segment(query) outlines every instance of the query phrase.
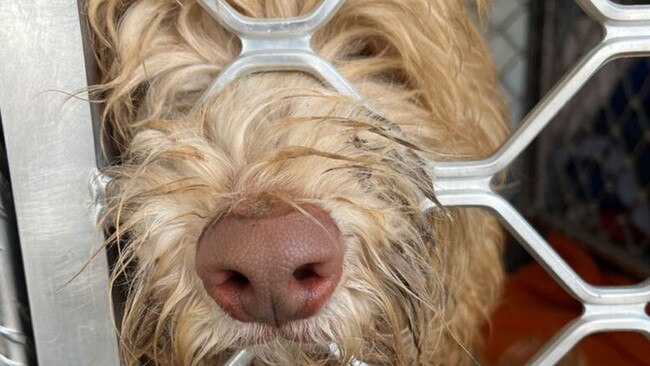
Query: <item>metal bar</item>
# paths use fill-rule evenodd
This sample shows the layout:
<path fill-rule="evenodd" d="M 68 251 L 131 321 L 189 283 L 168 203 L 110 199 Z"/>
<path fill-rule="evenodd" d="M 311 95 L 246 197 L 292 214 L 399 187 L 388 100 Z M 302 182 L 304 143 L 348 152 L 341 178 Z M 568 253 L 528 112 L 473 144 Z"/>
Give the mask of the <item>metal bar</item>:
<path fill-rule="evenodd" d="M 491 209 L 496 213 L 510 232 L 573 297 L 586 304 L 612 305 L 646 303 L 650 301 L 650 280 L 638 285 L 610 287 L 595 287 L 583 281 L 577 273 L 566 263 L 522 216 L 519 212 L 504 199 L 487 188 L 485 189 L 470 189 L 448 190 L 439 193 L 438 198 L 441 203 L 446 206 L 486 207 Z"/>
<path fill-rule="evenodd" d="M 650 319 L 645 312 L 645 303 L 632 306 L 586 306 L 583 314 L 566 325 L 560 330 L 534 358 L 529 361 L 528 365 L 535 366 L 556 364 L 582 339 L 587 336 L 594 333 L 612 331 L 631 330 L 643 333 L 650 337 Z"/>
<path fill-rule="evenodd" d="M 276 38 L 284 36 L 300 36 L 306 34 L 312 34 L 329 21 L 336 13 L 340 7 L 344 4 L 345 0 L 323 0 L 317 7 L 307 14 L 303 16 L 293 18 L 275 19 L 258 19 L 245 16 L 239 13 L 226 2 L 222 0 L 196 0 L 211 16 L 234 34 L 242 38 Z"/>
<path fill-rule="evenodd" d="M 78 3 L 74 0 L 40 0 L 26 1 L 0 0 L 0 24 L 4 25 L 0 37 L 0 102 L 26 279 L 38 362 L 42 365 L 119 365 L 117 342 L 108 293 L 108 266 L 103 251 L 91 261 L 92 254 L 101 248 L 102 238 L 91 219 L 92 197 L 88 184 L 90 176 L 96 167 L 96 155 L 89 102 L 68 98 L 69 94 L 87 87 L 87 73 Z M 87 98 L 86 93 L 78 93 L 79 98 Z"/>
<path fill-rule="evenodd" d="M 19 298 L 18 279 L 18 267 L 15 263 L 18 257 L 16 251 L 19 245 L 12 221 L 6 210 L 5 197 L 1 197 L 0 204 L 0 365 L 27 365 L 27 341 L 22 328 L 23 324 L 20 314 L 20 310 L 26 307 Z M 0 186 L 4 186 L 4 177 L 0 176 Z"/>
<path fill-rule="evenodd" d="M 234 355 L 229 358 L 222 366 L 245 366 L 249 365 L 253 362 L 254 358 L 254 354 L 248 350 L 244 349 L 244 350 L 237 351 Z"/>
<path fill-rule="evenodd" d="M 215 94 L 231 82 L 236 79 L 247 74 L 264 71 L 294 70 L 307 72 L 318 77 L 323 81 L 329 84 L 341 93 L 349 96 L 355 99 L 361 99 L 361 93 L 350 83 L 345 78 L 331 63 L 315 53 L 297 49 L 288 49 L 286 50 L 272 53 L 268 52 L 257 54 L 243 54 L 234 60 L 223 70 L 197 103 L 197 106 L 202 104 L 206 99 Z"/>
<path fill-rule="evenodd" d="M 567 103 L 605 63 L 615 58 L 637 56 L 650 55 L 650 38 L 643 38 L 611 38 L 609 42 L 601 43 L 578 63 L 546 96 L 528 115 L 507 141 L 489 158 L 477 161 L 445 162 L 432 162 L 433 173 L 438 179 L 447 178 L 493 175 L 506 168 L 539 134 L 550 122 L 553 118 Z"/>
<path fill-rule="evenodd" d="M 197 0 L 200 5 L 218 22 L 240 38 L 242 45 L 241 54 L 224 68 L 212 84 L 197 101 L 195 108 L 199 107 L 211 96 L 217 93 L 235 79 L 254 72 L 267 71 L 297 70 L 309 73 L 328 83 L 339 92 L 357 99 L 362 97 L 355 87 L 329 62 L 314 52 L 309 43 L 313 33 L 326 24 L 344 4 L 345 0 L 324 0 L 309 14 L 299 17 L 283 19 L 258 19 L 247 17 L 239 13 L 223 0 Z"/>
<path fill-rule="evenodd" d="M 0 355 L 0 366 L 24 366 L 27 364 L 20 362 L 14 361 L 2 355 Z"/>
<path fill-rule="evenodd" d="M 331 343 L 329 346 L 331 354 L 336 358 L 340 360 L 341 354 L 339 347 L 335 343 Z M 370 366 L 370 365 L 366 363 L 353 358 L 349 361 L 349 366 Z"/>
<path fill-rule="evenodd" d="M 608 22 L 608 23 L 617 22 L 622 22 L 630 24 L 637 21 L 646 22 L 650 19 L 650 5 L 642 5 L 628 6 L 614 3 L 608 0 L 575 0 L 591 18 L 601 23 Z"/>
<path fill-rule="evenodd" d="M 433 164 L 434 174 L 437 178 L 450 177 L 461 177 L 484 175 L 493 175 L 507 167 L 531 142 L 566 104 L 605 63 L 617 58 L 650 55 L 650 6 L 623 6 L 604 0 L 576 0 L 585 11 L 602 24 L 605 30 L 605 37 L 601 43 L 579 61 L 574 67 L 546 96 L 529 114 L 509 139 L 491 157 L 477 161 L 455 162 L 437 162 Z"/>

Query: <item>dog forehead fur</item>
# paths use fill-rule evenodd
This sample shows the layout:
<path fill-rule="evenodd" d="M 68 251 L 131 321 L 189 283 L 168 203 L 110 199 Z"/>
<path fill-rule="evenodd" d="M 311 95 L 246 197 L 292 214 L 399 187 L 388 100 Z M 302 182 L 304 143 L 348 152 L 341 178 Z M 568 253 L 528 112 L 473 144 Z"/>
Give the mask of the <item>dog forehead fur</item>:
<path fill-rule="evenodd" d="M 487 213 L 473 209 L 439 209 L 425 214 L 419 210 L 422 198 L 433 198 L 431 177 L 425 171 L 424 159 L 463 160 L 485 156 L 498 147 L 507 134 L 505 110 L 497 92 L 494 72 L 486 46 L 471 21 L 465 1 L 431 0 L 348 0 L 332 20 L 311 39 L 314 50 L 335 64 L 368 100 L 361 102 L 345 97 L 313 77 L 299 72 L 268 72 L 239 78 L 194 111 L 194 104 L 219 73 L 239 52 L 239 41 L 191 0 L 88 0 L 87 9 L 104 82 L 95 89 L 105 103 L 106 131 L 117 154 L 117 163 L 106 170 L 115 178 L 110 182 L 106 223 L 115 229 L 110 241 L 121 247 L 114 276 L 126 273 L 129 288 L 120 335 L 124 364 L 211 365 L 224 361 L 235 350 L 247 347 L 265 364 L 344 364 L 353 357 L 372 364 L 400 364 L 463 365 L 477 361 L 481 326 L 498 299 L 503 275 L 500 263 L 501 229 Z M 266 207 L 272 201 L 296 207 L 312 205 L 328 211 L 345 241 L 343 276 L 331 297 L 315 316 L 276 327 L 236 321 L 217 305 L 195 272 L 196 242 L 209 224 L 243 207 Z M 244 0 L 229 2 L 244 15 L 260 18 L 292 17 L 309 12 L 319 0 Z M 335 359 L 328 350 L 331 343 L 337 344 L 342 354 Z M 381 117 L 364 107 L 365 102 L 380 111 Z"/>

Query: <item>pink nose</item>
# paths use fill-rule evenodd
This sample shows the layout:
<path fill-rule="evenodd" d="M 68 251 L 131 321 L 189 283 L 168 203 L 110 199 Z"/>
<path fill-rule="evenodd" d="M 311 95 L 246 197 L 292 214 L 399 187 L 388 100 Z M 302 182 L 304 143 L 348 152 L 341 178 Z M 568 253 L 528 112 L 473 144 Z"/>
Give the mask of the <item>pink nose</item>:
<path fill-rule="evenodd" d="M 344 250 L 340 233 L 330 216 L 324 210 L 311 206 L 301 208 L 305 213 L 289 208 L 270 210 L 264 215 L 230 215 L 217 221 L 208 228 L 198 241 L 196 257 L 196 270 L 209 294 L 233 318 L 245 322 L 259 322 L 271 325 L 281 325 L 289 321 L 307 318 L 315 314 L 332 294 L 341 277 Z"/>

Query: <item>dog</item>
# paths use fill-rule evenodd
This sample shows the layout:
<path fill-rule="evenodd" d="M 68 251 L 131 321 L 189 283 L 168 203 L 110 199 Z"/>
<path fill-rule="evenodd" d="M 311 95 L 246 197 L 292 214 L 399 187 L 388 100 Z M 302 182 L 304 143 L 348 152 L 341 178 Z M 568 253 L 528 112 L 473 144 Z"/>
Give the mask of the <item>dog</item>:
<path fill-rule="evenodd" d="M 424 198 L 435 201 L 434 180 L 425 162 L 474 159 L 491 154 L 506 139 L 508 114 L 498 92 L 491 57 L 470 15 L 470 5 L 483 13 L 486 3 L 442 0 L 349 0 L 311 40 L 313 49 L 336 66 L 380 112 L 380 117 L 360 101 L 341 94 L 312 76 L 298 71 L 264 72 L 240 77 L 196 107 L 197 102 L 223 68 L 240 53 L 240 42 L 192 0 L 89 0 L 86 9 L 102 80 L 93 93 L 104 105 L 104 135 L 115 159 L 105 172 L 113 178 L 107 188 L 105 228 L 111 232 L 108 242 L 118 250 L 113 279 L 127 283 L 126 299 L 119 329 L 124 365 L 216 365 L 241 349 L 249 349 L 261 364 L 346 364 L 357 359 L 373 365 L 462 365 L 480 362 L 480 330 L 499 298 L 503 276 L 500 259 L 503 239 L 501 227 L 489 214 L 478 209 L 438 207 L 423 213 L 419 204 Z M 285 18 L 303 15 L 318 5 L 319 0 L 229 0 L 229 4 L 243 15 L 258 18 Z"/>

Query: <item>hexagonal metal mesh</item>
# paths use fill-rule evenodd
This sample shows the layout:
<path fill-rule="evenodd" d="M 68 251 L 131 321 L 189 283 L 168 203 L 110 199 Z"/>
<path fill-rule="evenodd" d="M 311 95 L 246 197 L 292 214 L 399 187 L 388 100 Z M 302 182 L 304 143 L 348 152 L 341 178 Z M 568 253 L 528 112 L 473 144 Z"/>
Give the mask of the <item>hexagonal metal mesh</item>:
<path fill-rule="evenodd" d="M 562 108 L 604 64 L 616 58 L 638 56 L 650 53 L 650 6 L 622 6 L 606 0 L 575 0 L 588 15 L 602 25 L 605 36 L 587 55 L 580 59 L 566 75 L 527 116 L 507 141 L 490 157 L 476 161 L 454 162 L 430 162 L 430 168 L 436 179 L 433 186 L 442 205 L 483 207 L 491 210 L 520 242 L 570 294 L 584 305 L 584 313 L 568 324 L 529 362 L 533 365 L 556 363 L 581 339 L 595 332 L 626 330 L 638 331 L 650 336 L 650 318 L 644 309 L 650 298 L 650 280 L 638 285 L 614 287 L 596 287 L 587 283 L 561 258 L 514 207 L 492 189 L 491 179 L 516 159 Z M 216 19 L 240 38 L 243 46 L 242 53 L 220 74 L 201 100 L 205 99 L 234 79 L 246 73 L 269 70 L 299 69 L 313 74 L 343 93 L 360 99 L 362 95 L 334 67 L 313 51 L 306 40 L 331 17 L 343 2 L 326 0 L 310 14 L 299 18 L 280 20 L 258 20 L 245 17 L 221 1 L 198 0 Z M 423 202 L 423 210 L 435 209 L 433 202 Z M 280 42 L 269 42 L 269 35 Z"/>

